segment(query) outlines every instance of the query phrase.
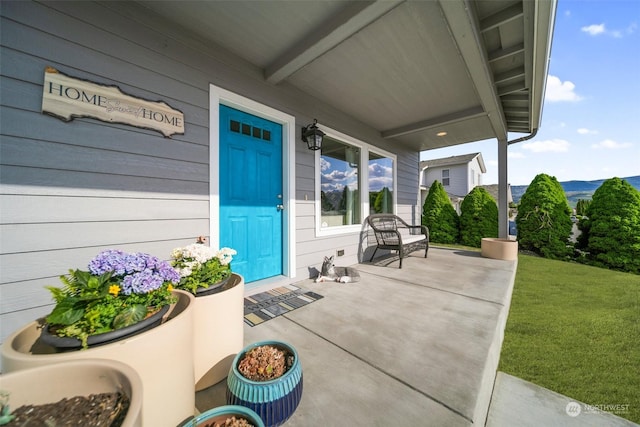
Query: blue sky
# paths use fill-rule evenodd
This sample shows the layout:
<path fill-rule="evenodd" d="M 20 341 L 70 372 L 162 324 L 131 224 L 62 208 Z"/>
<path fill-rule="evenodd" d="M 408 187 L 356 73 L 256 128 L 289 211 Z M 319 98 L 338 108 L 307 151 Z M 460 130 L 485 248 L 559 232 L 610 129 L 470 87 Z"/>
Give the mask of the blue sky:
<path fill-rule="evenodd" d="M 534 139 L 509 146 L 508 180 L 513 185 L 528 185 L 537 174 L 544 173 L 554 176 L 560 181 L 597 179 L 640 175 L 640 134 L 638 128 L 640 121 L 640 0 L 559 0 L 558 5 L 541 128 Z M 489 140 L 443 149 L 426 151 L 421 154 L 421 160 L 445 157 L 476 152 L 481 152 L 487 168 L 483 184 L 498 183 L 497 141 Z M 523 136 L 523 134 L 509 134 L 510 140 Z"/>

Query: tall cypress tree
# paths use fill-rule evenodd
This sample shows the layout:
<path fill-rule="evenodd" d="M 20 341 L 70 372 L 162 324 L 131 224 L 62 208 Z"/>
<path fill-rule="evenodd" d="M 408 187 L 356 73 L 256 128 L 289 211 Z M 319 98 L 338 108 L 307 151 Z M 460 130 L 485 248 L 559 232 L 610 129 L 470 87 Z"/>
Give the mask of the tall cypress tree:
<path fill-rule="evenodd" d="M 496 202 L 490 194 L 483 187 L 475 187 L 464 199 L 461 206 L 460 225 L 460 242 L 464 245 L 476 247 L 481 247 L 482 237 L 498 237 L 498 210 Z"/>
<path fill-rule="evenodd" d="M 548 258 L 562 259 L 568 256 L 573 252 L 568 240 L 572 233 L 571 211 L 564 190 L 556 178 L 545 174 L 539 174 L 533 180 L 523 195 L 520 202 L 516 222 L 518 233 L 518 240 L 521 248 L 532 251 Z"/>
<path fill-rule="evenodd" d="M 459 217 L 452 205 L 446 192 L 440 182 L 436 180 L 432 185 L 423 206 L 422 224 L 429 228 L 430 241 L 437 243 L 457 243 L 459 236 Z"/>
<path fill-rule="evenodd" d="M 587 251 L 587 258 L 593 264 L 613 269 L 640 274 L 640 192 L 633 187 L 626 181 L 619 178 L 612 178 L 607 180 L 594 192 L 592 201 L 588 206 L 586 212 L 587 217 L 580 221 L 579 226 L 582 232 L 577 246 Z"/>
<path fill-rule="evenodd" d="M 377 213 L 393 213 L 393 199 L 391 191 L 385 186 L 377 195 L 374 204 L 374 211 Z"/>

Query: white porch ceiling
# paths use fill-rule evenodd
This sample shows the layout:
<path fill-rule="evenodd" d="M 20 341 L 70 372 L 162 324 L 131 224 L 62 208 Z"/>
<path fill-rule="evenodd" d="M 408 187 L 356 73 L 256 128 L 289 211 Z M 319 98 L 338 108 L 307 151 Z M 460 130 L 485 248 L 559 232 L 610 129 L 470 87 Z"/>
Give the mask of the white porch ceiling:
<path fill-rule="evenodd" d="M 404 1 L 400 0 L 357 1 L 155 1 L 139 0 L 139 4 L 189 30 L 208 43 L 213 43 L 263 70 L 264 79 L 272 85 L 289 84 L 378 130 L 383 137 L 397 140 L 416 150 L 424 150 L 492 138 L 506 140 L 508 132 L 530 133 L 539 127 L 557 0 L 439 0 Z M 443 138 L 435 135 L 442 131 L 448 132 Z"/>

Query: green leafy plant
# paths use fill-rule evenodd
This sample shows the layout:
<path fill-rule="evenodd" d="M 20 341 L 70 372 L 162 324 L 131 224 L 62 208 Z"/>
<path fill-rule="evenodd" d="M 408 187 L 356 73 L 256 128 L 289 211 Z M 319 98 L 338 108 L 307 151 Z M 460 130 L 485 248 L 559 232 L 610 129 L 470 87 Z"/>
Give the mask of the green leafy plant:
<path fill-rule="evenodd" d="M 461 205 L 460 226 L 460 243 L 464 245 L 475 247 L 481 247 L 482 238 L 489 237 L 498 237 L 498 210 L 496 202 L 490 194 L 483 187 L 475 187 L 464 199 Z"/>
<path fill-rule="evenodd" d="M 87 348 L 87 340 L 89 336 L 108 332 L 135 324 L 162 307 L 175 302 L 176 298 L 171 293 L 174 285 L 179 282 L 181 276 L 166 262 L 147 254 L 137 253 L 131 254 L 115 250 L 100 252 L 89 264 L 89 271 L 69 270 L 69 274 L 60 276 L 63 287 L 46 287 L 52 294 L 56 304 L 53 310 L 46 318 L 50 332 L 62 337 L 75 337 L 81 341 L 83 348 Z"/>
<path fill-rule="evenodd" d="M 196 243 L 183 247 L 174 249 L 171 255 L 172 259 L 171 263 L 181 277 L 177 288 L 182 289 L 195 294 L 199 288 L 206 288 L 223 280 L 229 277 L 232 273 L 230 264 L 233 256 L 237 254 L 235 250 L 228 248 L 223 248 L 219 250 L 215 250 L 208 246 L 202 243 Z M 202 237 L 199 241 L 203 242 Z"/>
<path fill-rule="evenodd" d="M 16 417 L 10 413 L 9 400 L 9 392 L 5 391 L 0 391 L 0 425 L 5 425 L 12 421 Z"/>
<path fill-rule="evenodd" d="M 578 239 L 577 247 L 586 251 L 586 262 L 597 266 L 634 273 L 640 275 L 640 192 L 634 188 L 626 181 L 619 178 L 612 178 L 607 180 L 594 192 L 592 201 L 585 210 L 585 217 L 578 223 L 582 233 Z"/>
<path fill-rule="evenodd" d="M 459 236 L 459 217 L 452 205 L 446 192 L 440 182 L 436 180 L 431 186 L 423 206 L 422 224 L 428 227 L 430 234 L 430 241 L 436 243 L 457 243 Z"/>
<path fill-rule="evenodd" d="M 571 255 L 573 250 L 569 242 L 573 225 L 570 218 L 571 212 L 564 190 L 556 178 L 545 174 L 539 174 L 533 180 L 521 198 L 516 222 L 518 233 L 518 241 L 521 249 L 532 251 L 547 258 L 566 259 Z"/>

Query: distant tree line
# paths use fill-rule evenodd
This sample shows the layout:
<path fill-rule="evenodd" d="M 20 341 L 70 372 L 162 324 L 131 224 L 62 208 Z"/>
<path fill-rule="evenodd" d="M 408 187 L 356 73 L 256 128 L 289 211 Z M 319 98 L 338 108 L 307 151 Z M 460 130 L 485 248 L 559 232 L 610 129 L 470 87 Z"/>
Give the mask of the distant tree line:
<path fill-rule="evenodd" d="M 321 190 L 321 208 L 323 212 L 327 212 L 334 211 L 343 212 L 347 210 L 349 203 L 349 199 L 354 200 L 358 200 L 359 194 L 357 190 L 352 190 L 346 185 L 339 194 L 335 191 L 327 193 Z M 369 191 L 369 202 L 372 210 L 376 213 L 392 213 L 394 204 L 393 201 L 393 193 L 388 187 L 384 187 L 379 191 Z"/>
<path fill-rule="evenodd" d="M 579 218 L 578 227 L 581 233 L 575 244 L 570 240 L 573 226 L 571 209 L 563 189 L 555 177 L 540 173 L 533 180 L 521 198 L 516 218 L 517 238 L 520 248 L 547 258 L 576 261 L 600 267 L 640 274 L 640 192 L 623 179 L 613 178 L 607 180 L 594 192 L 592 200 L 579 200 L 576 206 L 576 214 Z M 442 185 L 436 180 L 431 187 L 423 207 L 422 224 L 430 228 L 430 240 L 435 243 L 458 243 L 479 248 L 483 237 L 498 237 L 498 210 L 494 199 L 481 187 L 474 188 L 462 201 L 460 217 L 454 210 Z"/>
<path fill-rule="evenodd" d="M 583 199 L 579 199 L 576 204 L 576 215 L 582 216 L 586 215 L 586 211 L 588 208 L 591 202 L 591 200 Z"/>

